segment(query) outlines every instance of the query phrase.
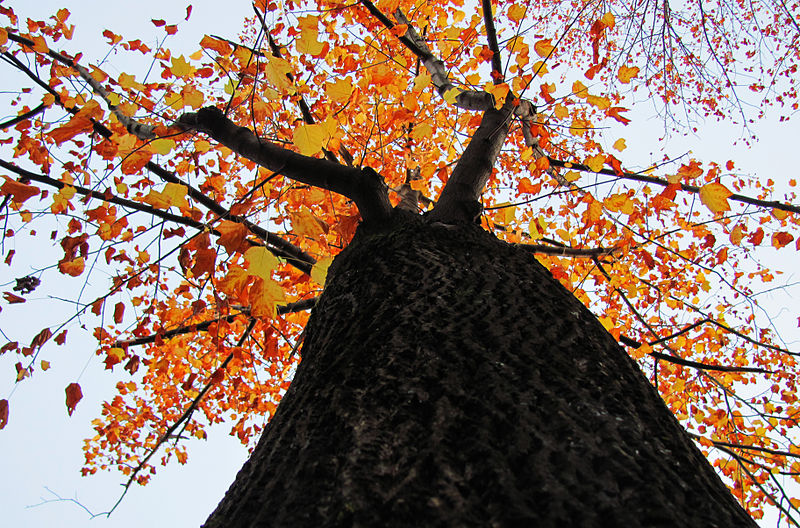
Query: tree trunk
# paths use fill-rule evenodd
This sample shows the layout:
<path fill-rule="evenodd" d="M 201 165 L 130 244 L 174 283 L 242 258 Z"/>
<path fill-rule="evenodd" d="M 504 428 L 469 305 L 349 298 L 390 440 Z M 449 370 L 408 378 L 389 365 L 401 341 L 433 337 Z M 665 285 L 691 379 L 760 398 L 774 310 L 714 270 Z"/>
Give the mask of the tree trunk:
<path fill-rule="evenodd" d="M 756 526 L 723 484 L 634 363 L 587 309 L 528 254 L 501 242 L 475 225 L 427 224 L 396 212 L 393 222 L 380 228 L 360 229 L 352 243 L 330 266 L 326 288 L 310 319 L 296 377 L 255 450 L 205 527 L 440 526 L 495 526 L 578 527 L 609 526 L 717 527 Z"/>

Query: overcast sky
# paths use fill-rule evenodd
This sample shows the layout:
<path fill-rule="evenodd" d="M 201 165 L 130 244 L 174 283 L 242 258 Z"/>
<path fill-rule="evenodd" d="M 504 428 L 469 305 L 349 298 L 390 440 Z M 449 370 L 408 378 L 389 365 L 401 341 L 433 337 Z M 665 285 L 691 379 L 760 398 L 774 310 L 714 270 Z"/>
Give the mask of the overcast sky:
<path fill-rule="evenodd" d="M 54 351 L 53 369 L 15 387 L 9 380 L 16 357 L 0 357 L 0 398 L 7 398 L 13 388 L 10 423 L 0 434 L 0 508 L 4 525 L 18 527 L 62 526 L 83 527 L 197 526 L 203 522 L 221 498 L 248 454 L 238 441 L 227 436 L 229 425 L 213 428 L 207 442 L 194 441 L 189 451 L 189 464 L 161 468 L 151 484 L 143 488 L 135 485 L 111 518 L 90 519 L 85 510 L 70 502 L 39 503 L 56 498 L 46 488 L 66 499 L 74 498 L 97 514 L 108 509 L 118 500 L 124 480 L 116 471 L 81 479 L 83 439 L 92 433 L 90 421 L 98 415 L 100 402 L 113 395 L 117 376 L 105 370 L 94 352 L 94 340 L 69 340 L 69 346 Z M 164 33 L 149 21 L 154 18 L 181 24 L 180 32 L 168 45 L 176 52 L 189 54 L 197 50 L 202 34 L 213 33 L 235 39 L 244 17 L 251 14 L 250 2 L 238 0 L 223 2 L 195 1 L 190 22 L 184 22 L 186 3 L 145 0 L 134 3 L 37 0 L 17 3 L 14 9 L 22 18 L 44 19 L 64 6 L 72 12 L 71 20 L 77 27 L 73 42 L 61 43 L 68 52 L 84 51 L 87 58 L 96 58 L 108 48 L 98 46 L 104 29 L 149 43 Z M 797 148 L 798 123 L 781 124 L 771 118 L 754 126 L 762 138 L 748 153 L 743 146 L 732 146 L 739 129 L 714 123 L 702 128 L 696 137 L 671 137 L 669 144 L 657 141 L 663 130 L 658 119 L 637 122 L 609 133 L 610 141 L 625 136 L 629 148 L 622 154 L 623 162 L 635 166 L 662 159 L 663 149 L 676 156 L 692 149 L 697 157 L 719 161 L 734 159 L 739 169 L 783 181 L 800 176 L 796 163 L 788 163 Z M 797 349 L 795 289 L 768 295 L 770 303 L 783 314 L 779 319 L 784 332 Z M 14 307 L 4 304 L 0 319 L 0 328 L 30 337 L 48 324 L 31 318 L 31 310 L 18 310 L 25 318 L 14 318 Z M 67 416 L 64 404 L 64 386 L 79 379 L 85 397 L 71 418 Z M 25 258 L 26 251 L 40 253 L 43 242 L 30 240 L 27 247 L 16 241 L 17 258 Z M 44 296 L 34 297 L 25 308 L 40 306 L 40 313 L 48 312 L 55 302 Z M 113 56 L 108 64 L 125 69 Z M 14 279 L 0 274 L 0 285 Z M 774 257 L 786 258 L 788 251 Z M 794 253 L 790 259 L 800 261 Z M 2 69 L 4 77 L 10 68 Z"/>

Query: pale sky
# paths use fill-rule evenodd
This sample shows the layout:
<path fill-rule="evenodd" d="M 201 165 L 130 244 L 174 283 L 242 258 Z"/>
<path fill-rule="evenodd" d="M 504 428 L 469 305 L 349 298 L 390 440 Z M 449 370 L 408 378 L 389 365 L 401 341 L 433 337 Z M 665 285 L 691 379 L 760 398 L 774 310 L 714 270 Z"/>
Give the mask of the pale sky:
<path fill-rule="evenodd" d="M 18 527 L 62 526 L 85 527 L 199 526 L 215 507 L 246 458 L 246 449 L 235 439 L 228 436 L 229 425 L 211 428 L 208 441 L 194 441 L 189 450 L 189 464 L 163 466 L 147 487 L 134 486 L 110 519 L 103 517 L 91 520 L 85 511 L 71 502 L 37 503 L 54 498 L 46 488 L 67 499 L 74 498 L 97 514 L 110 508 L 119 497 L 124 478 L 116 471 L 80 478 L 83 439 L 93 433 L 89 422 L 99 414 L 100 402 L 113 396 L 117 375 L 106 370 L 94 352 L 94 339 L 68 341 L 68 346 L 52 351 L 54 368 L 18 385 L 11 399 L 10 423 L 0 434 L 0 508 L 4 525 Z M 152 25 L 150 18 L 164 19 L 169 23 L 181 22 L 181 30 L 168 46 L 187 55 L 197 50 L 203 33 L 211 33 L 235 39 L 244 17 L 252 13 L 249 1 L 236 0 L 226 2 L 194 1 L 191 21 L 184 23 L 186 2 L 142 1 L 136 3 L 106 2 L 36 0 L 13 6 L 18 16 L 43 19 L 65 6 L 73 13 L 69 20 L 77 26 L 74 41 L 58 43 L 70 52 L 84 51 L 89 60 L 106 51 L 105 45 L 90 49 L 104 40 L 101 34 L 104 28 L 148 43 L 164 33 Z M 796 162 L 791 164 L 800 130 L 798 121 L 781 124 L 772 118 L 754 125 L 762 139 L 747 154 L 743 146 L 731 146 L 739 130 L 714 123 L 702 128 L 697 137 L 673 137 L 668 144 L 658 142 L 662 129 L 658 120 L 639 121 L 609 132 L 610 141 L 625 136 L 629 148 L 621 156 L 625 165 L 634 166 L 662 159 L 662 148 L 674 156 L 691 149 L 697 157 L 723 162 L 729 158 L 737 161 L 737 168 L 781 181 L 800 177 Z M 798 288 L 772 293 L 768 302 L 783 312 L 778 321 L 790 341 L 789 348 L 800 349 L 795 308 Z M 31 311 L 21 310 L 25 319 L 15 319 L 13 307 L 4 303 L 0 319 L 0 328 L 7 332 L 11 326 L 26 341 L 48 323 L 31 319 Z M 68 418 L 64 403 L 64 386 L 79 379 L 85 395 L 73 416 Z M 0 398 L 7 398 L 14 386 L 10 378 L 16 357 L 0 357 Z M 39 307 L 45 319 L 54 302 L 41 294 L 22 308 Z M 18 260 L 28 250 L 40 254 L 52 244 L 41 240 L 26 247 L 17 242 Z M 784 264 L 787 257 L 799 263 L 797 255 L 786 251 L 771 256 Z M 3 267 L 0 284 L 13 280 Z M 127 69 L 111 57 L 108 64 Z M 785 282 L 800 280 L 798 276 Z"/>

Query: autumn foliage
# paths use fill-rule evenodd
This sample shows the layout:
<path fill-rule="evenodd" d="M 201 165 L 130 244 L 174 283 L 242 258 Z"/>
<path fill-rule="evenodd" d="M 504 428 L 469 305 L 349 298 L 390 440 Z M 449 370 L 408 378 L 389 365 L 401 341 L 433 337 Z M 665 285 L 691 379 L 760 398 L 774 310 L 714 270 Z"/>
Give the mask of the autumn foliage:
<path fill-rule="evenodd" d="M 527 247 L 628 350 L 751 514 L 758 518 L 770 504 L 799 520 L 800 500 L 785 496 L 785 481 L 800 480 L 798 356 L 761 317 L 757 293 L 772 287 L 782 271 L 761 266 L 759 255 L 777 252 L 790 270 L 800 248 L 800 212 L 794 192 L 778 196 L 774 180 L 738 172 L 734 161 L 677 158 L 647 168 L 626 165 L 624 131 L 631 102 L 646 93 L 670 127 L 687 127 L 680 114 L 746 123 L 768 110 L 788 115 L 797 110 L 798 5 L 715 1 L 671 15 L 627 2 L 496 1 L 487 25 L 486 6 L 449 2 L 319 0 L 281 3 L 258 1 L 242 35 L 205 36 L 190 56 L 171 54 L 168 43 L 180 37 L 180 22 L 153 21 L 167 39 L 155 50 L 133 35 L 101 34 L 108 49 L 153 59 L 153 71 L 124 72 L 58 51 L 74 30 L 65 8 L 46 21 L 20 20 L 9 7 L 1 7 L 0 43 L 7 66 L 27 76 L 0 132 L 1 195 L 5 276 L 17 278 L 3 289 L 2 315 L 25 314 L 27 295 L 48 281 L 68 281 L 77 293 L 89 279 L 105 288 L 95 297 L 78 296 L 73 317 L 31 336 L 9 336 L 0 353 L 16 356 L 17 384 L 47 368 L 83 322 L 96 338 L 99 359 L 119 376 L 118 394 L 100 408 L 85 448 L 85 475 L 114 467 L 136 482 L 146 483 L 159 463 L 187 460 L 186 446 L 163 439 L 180 434 L 204 439 L 209 425 L 225 421 L 244 444 L 252 443 L 290 383 L 309 310 L 323 287 L 328 264 L 350 240 L 361 217 L 353 198 L 285 175 L 285 165 L 263 166 L 191 124 L 201 108 L 216 107 L 232 122 L 281 149 L 351 167 L 369 167 L 383 177 L 391 202 L 426 210 L 435 202 L 482 117 L 468 102 L 490 100 L 495 108 L 519 108 L 482 197 L 481 224 L 501 239 Z M 36 274 L 16 268 L 23 233 L 46 233 L 63 254 L 57 262 L 36 262 Z M 65 388 L 68 414 L 81 402 L 81 386 L 76 382 Z M 0 399 L 0 429 L 13 419 L 14 400 Z M 752 93 L 759 99 L 755 112 L 746 103 Z"/>

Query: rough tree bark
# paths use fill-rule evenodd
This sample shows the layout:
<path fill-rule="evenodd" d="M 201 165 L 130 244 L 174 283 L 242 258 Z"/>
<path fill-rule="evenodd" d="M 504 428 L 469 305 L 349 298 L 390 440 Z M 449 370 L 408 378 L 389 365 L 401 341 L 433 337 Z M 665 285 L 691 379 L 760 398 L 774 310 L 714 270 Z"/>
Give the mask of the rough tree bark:
<path fill-rule="evenodd" d="M 388 223 L 361 227 L 352 244 L 332 263 L 323 295 L 311 316 L 296 377 L 250 459 L 205 527 L 290 526 L 294 528 L 329 526 L 664 526 L 721 527 L 754 526 L 634 363 L 590 313 L 528 254 L 499 241 L 473 224 L 448 225 L 395 211 Z"/>

